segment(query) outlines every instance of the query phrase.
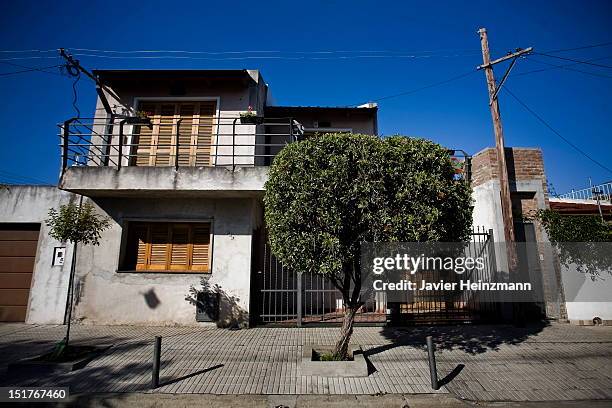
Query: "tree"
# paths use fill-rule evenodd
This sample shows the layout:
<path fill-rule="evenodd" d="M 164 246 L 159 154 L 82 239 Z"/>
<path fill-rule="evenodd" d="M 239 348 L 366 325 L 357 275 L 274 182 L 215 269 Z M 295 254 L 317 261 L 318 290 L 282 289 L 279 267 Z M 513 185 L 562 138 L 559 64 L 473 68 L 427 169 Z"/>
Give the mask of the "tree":
<path fill-rule="evenodd" d="M 71 203 L 60 206 L 59 211 L 53 208 L 48 211 L 49 218 L 45 221 L 50 230 L 49 234 L 54 238 L 61 242 L 69 242 L 73 243 L 73 250 L 67 298 L 68 312 L 66 336 L 57 349 L 57 355 L 60 355 L 68 346 L 70 335 L 71 322 L 73 303 L 73 284 L 76 264 L 77 246 L 80 243 L 86 245 L 99 245 L 99 240 L 101 236 L 101 232 L 110 226 L 110 219 L 97 214 L 94 206 L 90 203 L 82 204 L 82 198 L 80 204 Z"/>
<path fill-rule="evenodd" d="M 361 300 L 360 246 L 362 242 L 426 242 L 433 241 L 454 242 L 467 240 L 471 225 L 471 190 L 466 182 L 454 180 L 454 168 L 446 149 L 428 140 L 396 136 L 383 139 L 373 136 L 354 134 L 325 134 L 286 146 L 276 157 L 271 167 L 265 187 L 265 218 L 268 230 L 271 249 L 284 264 L 300 273 L 322 274 L 341 292 L 344 304 L 344 316 L 339 340 L 336 344 L 334 354 L 346 359 L 356 313 L 363 304 Z"/>

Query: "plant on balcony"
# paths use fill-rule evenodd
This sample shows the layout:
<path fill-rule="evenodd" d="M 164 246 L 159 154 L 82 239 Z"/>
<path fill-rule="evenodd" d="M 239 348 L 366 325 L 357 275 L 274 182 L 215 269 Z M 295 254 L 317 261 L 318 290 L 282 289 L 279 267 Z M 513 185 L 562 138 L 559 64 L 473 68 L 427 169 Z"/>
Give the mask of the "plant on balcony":
<path fill-rule="evenodd" d="M 246 124 L 259 124 L 263 123 L 263 117 L 257 115 L 256 111 L 253 110 L 252 106 L 249 106 L 247 111 L 245 112 L 240 113 L 240 119 L 241 123 Z"/>
<path fill-rule="evenodd" d="M 360 297 L 361 283 L 360 246 L 362 242 L 394 242 L 427 241 L 460 242 L 468 239 L 471 226 L 471 190 L 467 182 L 454 180 L 455 169 L 446 149 L 430 141 L 398 136 L 381 139 L 373 136 L 354 134 L 324 134 L 288 145 L 277 155 L 271 167 L 265 187 L 265 216 L 272 251 L 284 264 L 298 272 L 323 275 L 343 294 L 344 314 L 340 335 L 333 350 L 334 358 L 347 359 L 355 315 L 363 303 Z"/>
<path fill-rule="evenodd" d="M 70 203 L 65 205 L 61 205 L 58 210 L 51 208 L 48 214 L 49 218 L 45 221 L 47 226 L 50 228 L 49 235 L 61 242 L 71 242 L 73 247 L 67 303 L 68 311 L 66 334 L 64 338 L 57 346 L 55 350 L 51 355 L 51 359 L 60 359 L 66 354 L 68 354 L 73 303 L 74 281 L 76 262 L 77 248 L 78 244 L 90 245 L 99 245 L 99 240 L 101 236 L 101 232 L 110 227 L 110 219 L 96 213 L 95 207 L 90 203 L 81 204 Z"/>

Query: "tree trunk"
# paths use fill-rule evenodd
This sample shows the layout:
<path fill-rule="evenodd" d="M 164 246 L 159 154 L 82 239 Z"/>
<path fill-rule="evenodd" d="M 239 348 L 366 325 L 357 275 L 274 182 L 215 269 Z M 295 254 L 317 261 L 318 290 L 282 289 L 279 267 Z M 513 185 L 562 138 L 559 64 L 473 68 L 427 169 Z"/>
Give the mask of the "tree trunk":
<path fill-rule="evenodd" d="M 343 321 L 341 329 L 340 338 L 336 344 L 334 351 L 334 354 L 344 360 L 348 358 L 348 354 L 350 341 L 353 331 L 354 318 L 360 306 L 359 305 L 351 306 L 346 305 L 345 307 Z"/>
<path fill-rule="evenodd" d="M 77 249 L 78 243 L 73 243 L 73 251 L 71 263 L 70 277 L 69 283 L 67 303 L 67 315 L 65 319 L 67 327 L 65 338 L 64 337 L 65 342 L 64 346 L 67 347 L 69 343 L 73 307 L 74 299 L 74 281 L 75 277 L 76 265 Z"/>

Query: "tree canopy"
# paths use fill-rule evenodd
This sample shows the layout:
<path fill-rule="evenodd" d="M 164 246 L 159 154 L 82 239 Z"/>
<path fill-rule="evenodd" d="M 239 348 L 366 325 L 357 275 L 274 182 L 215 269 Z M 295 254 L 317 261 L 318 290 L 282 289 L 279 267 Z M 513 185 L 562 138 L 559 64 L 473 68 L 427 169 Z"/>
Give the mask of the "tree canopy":
<path fill-rule="evenodd" d="M 361 242 L 407 242 L 438 241 L 453 242 L 465 240 L 469 237 L 471 224 L 471 193 L 468 183 L 454 180 L 454 168 L 446 148 L 427 140 L 397 136 L 381 139 L 374 136 L 355 134 L 326 134 L 288 145 L 278 154 L 271 167 L 265 190 L 265 216 L 272 250 L 281 261 L 294 270 L 326 275 L 332 279 L 341 280 L 343 271 L 354 266 L 357 261 Z"/>
<path fill-rule="evenodd" d="M 110 221 L 107 217 L 101 216 L 96 213 L 95 208 L 91 203 L 85 203 L 80 207 L 74 203 L 70 203 L 65 205 L 61 205 L 58 211 L 53 208 L 49 210 L 49 217 L 45 222 L 50 228 L 50 235 L 59 241 L 63 242 L 67 242 L 98 245 L 101 232 L 110 226 Z"/>

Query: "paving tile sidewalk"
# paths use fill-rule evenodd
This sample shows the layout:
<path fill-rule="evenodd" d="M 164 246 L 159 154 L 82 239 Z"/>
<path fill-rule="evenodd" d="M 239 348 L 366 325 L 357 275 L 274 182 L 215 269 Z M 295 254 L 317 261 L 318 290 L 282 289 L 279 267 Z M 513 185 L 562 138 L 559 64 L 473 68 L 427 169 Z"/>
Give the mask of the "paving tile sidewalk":
<path fill-rule="evenodd" d="M 557 324 L 519 329 L 505 326 L 462 326 L 406 329 L 361 327 L 355 329 L 354 342 L 362 345 L 371 364 L 371 374 L 366 378 L 343 378 L 300 376 L 299 361 L 304 344 L 333 344 L 338 328 L 258 328 L 234 331 L 205 327 L 73 326 L 74 342 L 90 344 L 113 344 L 112 348 L 85 368 L 72 373 L 21 380 L 8 378 L 3 374 L 8 363 L 46 351 L 63 336 L 64 326 L 34 326 L 3 323 L 0 327 L 0 385 L 70 386 L 71 393 L 114 392 L 244 394 L 410 394 L 431 393 L 426 355 L 423 345 L 425 336 L 431 334 L 436 339 L 439 375 L 445 384 L 437 393 L 451 393 L 461 399 L 492 401 L 612 400 L 612 327 L 580 327 Z M 151 364 L 152 340 L 155 335 L 163 335 L 161 387 L 153 391 L 149 389 Z"/>

